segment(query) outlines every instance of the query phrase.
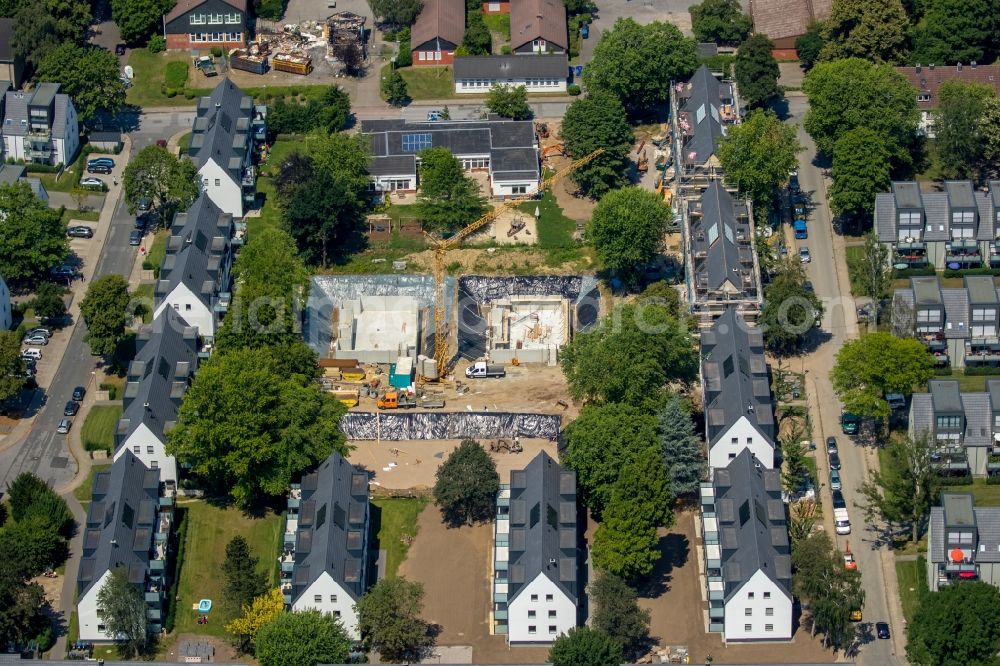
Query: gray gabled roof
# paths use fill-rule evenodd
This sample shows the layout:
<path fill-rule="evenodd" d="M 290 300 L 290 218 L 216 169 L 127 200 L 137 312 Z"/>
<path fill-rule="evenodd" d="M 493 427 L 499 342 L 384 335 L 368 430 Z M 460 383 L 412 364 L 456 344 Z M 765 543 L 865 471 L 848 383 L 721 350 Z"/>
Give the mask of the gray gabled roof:
<path fill-rule="evenodd" d="M 958 380 L 930 380 L 928 384 L 928 393 L 914 393 L 911 400 L 910 419 L 910 428 L 916 435 L 925 434 L 933 438 L 936 424 L 935 417 L 938 413 L 947 415 L 960 414 L 964 416 L 964 426 L 962 445 L 966 447 L 984 447 L 993 445 L 993 410 L 991 406 L 994 401 L 1000 404 L 1000 384 L 988 385 L 993 392 L 961 393 Z"/>
<path fill-rule="evenodd" d="M 351 465 L 338 452 L 333 452 L 316 470 L 303 478 L 293 577 L 293 600 L 297 600 L 325 571 L 356 600 L 364 594 L 366 581 L 367 535 L 369 514 L 368 493 L 369 473 Z"/>
<path fill-rule="evenodd" d="M 580 582 L 577 542 L 578 536 L 576 490 L 576 473 L 561 466 L 543 450 L 522 470 L 512 470 L 510 480 L 510 501 L 508 598 L 511 602 L 540 574 L 544 574 L 575 603 L 579 600 Z"/>
<path fill-rule="evenodd" d="M 458 81 L 468 79 L 479 79 L 496 80 L 502 82 L 512 79 L 515 84 L 525 79 L 539 78 L 564 80 L 568 75 L 568 60 L 566 54 L 537 54 L 531 55 L 467 56 L 462 56 L 454 58 L 454 79 Z"/>
<path fill-rule="evenodd" d="M 210 96 L 200 98 L 197 107 L 197 116 L 193 124 L 189 153 L 199 170 L 211 159 L 227 171 L 234 180 L 239 182 L 243 160 L 250 144 L 253 130 L 251 126 L 254 110 L 253 100 L 229 79 L 225 78 L 215 87 Z"/>
<path fill-rule="evenodd" d="M 167 307 L 149 326 L 145 326 L 138 332 L 136 357 L 129 366 L 123 401 L 124 409 L 116 431 L 116 447 L 120 445 L 144 423 L 161 441 L 165 441 L 165 435 L 176 422 L 178 409 L 197 365 L 197 332 L 173 308 Z"/>
<path fill-rule="evenodd" d="M 763 352 L 763 336 L 759 328 L 749 326 L 733 307 L 729 307 L 713 324 L 710 330 L 701 335 L 702 372 L 705 405 L 706 435 L 710 448 L 718 442 L 718 437 L 742 417 L 746 417 L 767 439 L 773 447 L 775 423 L 765 358 Z"/>
<path fill-rule="evenodd" d="M 719 139 L 725 135 L 721 114 L 723 105 L 721 90 L 724 85 L 717 80 L 706 65 L 701 65 L 689 81 L 690 91 L 680 110 L 681 115 L 685 118 L 689 128 L 689 135 L 682 148 L 684 162 L 690 164 L 702 164 L 715 153 Z"/>
<path fill-rule="evenodd" d="M 94 475 L 92 497 L 83 531 L 83 554 L 77 579 L 77 598 L 82 599 L 107 571 L 125 566 L 130 583 L 141 585 L 145 582 L 157 527 L 156 522 L 159 492 L 159 469 L 149 470 L 132 452 L 126 452 L 107 470 Z"/>
<path fill-rule="evenodd" d="M 29 132 L 29 106 L 38 105 L 47 106 L 51 104 L 53 110 L 50 128 L 53 138 L 66 139 L 66 119 L 73 102 L 69 96 L 58 92 L 60 83 L 41 82 L 32 91 L 18 91 L 8 90 L 4 96 L 2 134 L 9 136 L 26 136 Z M 75 131 L 71 127 L 69 131 Z"/>
<path fill-rule="evenodd" d="M 187 211 L 179 213 L 175 216 L 155 292 L 157 305 L 180 284 L 185 284 L 207 307 L 212 308 L 212 299 L 225 289 L 226 285 L 216 285 L 230 252 L 233 229 L 232 215 L 221 211 L 203 192 Z"/>
<path fill-rule="evenodd" d="M 781 483 L 779 469 L 767 470 L 748 449 L 743 449 L 726 468 L 716 470 L 714 475 L 715 503 L 720 533 L 721 563 L 726 601 L 730 600 L 753 575 L 760 571 L 773 581 L 791 598 L 791 560 L 784 504 L 781 498 Z"/>
<path fill-rule="evenodd" d="M 971 527 L 975 533 L 979 546 L 973 555 L 973 561 L 987 563 L 1000 563 L 1000 507 L 976 507 L 972 494 L 941 493 L 941 506 L 931 507 L 928 552 L 931 562 L 940 563 L 947 561 L 946 544 L 946 527 Z"/>
<path fill-rule="evenodd" d="M 946 191 L 920 192 L 919 184 L 912 182 L 893 182 L 891 193 L 880 193 L 875 196 L 875 227 L 880 242 L 895 243 L 899 240 L 898 227 L 898 210 L 923 210 L 923 241 L 951 241 L 951 206 L 967 209 L 972 208 L 976 211 L 976 240 L 985 241 L 995 240 L 1000 230 L 997 220 L 997 213 L 1000 209 L 1000 181 L 990 181 L 988 191 L 976 190 L 970 181 L 947 181 Z"/>
<path fill-rule="evenodd" d="M 737 209 L 746 203 L 735 201 L 719 180 L 713 180 L 698 199 L 689 205 L 689 214 L 691 233 L 691 248 L 694 255 L 693 270 L 695 277 L 695 286 L 698 291 L 724 291 L 730 294 L 756 296 L 757 286 L 753 265 L 749 219 L 737 220 Z"/>

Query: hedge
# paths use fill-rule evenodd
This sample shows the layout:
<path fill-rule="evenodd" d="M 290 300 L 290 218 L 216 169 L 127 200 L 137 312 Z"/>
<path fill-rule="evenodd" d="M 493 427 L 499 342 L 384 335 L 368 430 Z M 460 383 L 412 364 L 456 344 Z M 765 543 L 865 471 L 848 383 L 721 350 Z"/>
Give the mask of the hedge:
<path fill-rule="evenodd" d="M 987 476 L 984 482 L 988 485 L 1000 485 L 1000 475 L 993 476 Z"/>
<path fill-rule="evenodd" d="M 952 376 L 952 368 L 949 366 L 945 366 L 943 367 L 934 367 L 934 374 L 937 376 Z"/>
<path fill-rule="evenodd" d="M 942 476 L 939 480 L 939 484 L 943 486 L 969 486 L 973 485 L 973 477 L 969 476 Z"/>
<path fill-rule="evenodd" d="M 981 376 L 1000 375 L 1000 367 L 990 366 L 979 366 L 975 367 L 965 367 L 964 372 L 965 376 Z"/>
<path fill-rule="evenodd" d="M 167 601 L 167 609 L 163 627 L 166 632 L 173 632 L 178 603 L 178 591 L 181 569 L 184 560 L 187 525 L 187 509 L 175 507 L 176 528 L 171 538 L 175 545 L 175 554 L 173 560 L 173 568 Z"/>
<path fill-rule="evenodd" d="M 936 276 L 936 269 L 932 266 L 926 266 L 928 267 L 901 269 L 895 269 L 893 273 L 893 277 L 898 279 L 898 278 L 922 276 Z"/>
<path fill-rule="evenodd" d="M 956 277 L 982 275 L 1000 275 L 1000 270 L 989 268 L 969 268 L 967 269 L 956 269 L 958 270 L 945 269 L 943 273 L 944 277 Z"/>

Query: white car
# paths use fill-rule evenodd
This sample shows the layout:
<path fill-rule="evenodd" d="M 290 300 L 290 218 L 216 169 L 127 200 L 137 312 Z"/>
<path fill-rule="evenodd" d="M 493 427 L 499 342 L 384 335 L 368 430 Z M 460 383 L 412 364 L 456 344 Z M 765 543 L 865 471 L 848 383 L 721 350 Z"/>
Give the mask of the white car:
<path fill-rule="evenodd" d="M 93 177 L 85 177 L 81 179 L 80 184 L 83 187 L 95 187 L 103 189 L 104 187 L 104 183 L 101 179 Z"/>
<path fill-rule="evenodd" d="M 803 264 L 811 262 L 811 255 L 808 247 L 804 246 L 799 248 L 799 256 L 800 260 Z"/>

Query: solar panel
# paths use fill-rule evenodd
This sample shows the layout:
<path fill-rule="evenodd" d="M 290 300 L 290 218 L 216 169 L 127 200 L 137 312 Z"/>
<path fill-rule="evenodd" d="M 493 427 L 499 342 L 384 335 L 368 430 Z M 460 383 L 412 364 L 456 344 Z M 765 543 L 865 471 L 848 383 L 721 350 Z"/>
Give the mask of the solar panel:
<path fill-rule="evenodd" d="M 424 149 L 432 147 L 432 133 L 409 133 L 402 135 L 402 150 L 405 152 L 418 152 Z"/>

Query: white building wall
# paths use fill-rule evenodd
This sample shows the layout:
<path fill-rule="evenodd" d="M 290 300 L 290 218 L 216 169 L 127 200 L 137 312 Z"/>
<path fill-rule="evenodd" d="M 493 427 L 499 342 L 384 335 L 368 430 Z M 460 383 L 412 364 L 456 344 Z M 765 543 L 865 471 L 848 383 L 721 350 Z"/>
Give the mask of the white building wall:
<path fill-rule="evenodd" d="M 455 81 L 455 92 L 461 94 L 486 94 L 494 84 L 502 84 L 515 87 L 523 85 L 528 93 L 567 92 L 567 76 L 560 79 L 546 78 L 548 79 L 536 78 L 504 79 L 461 79 Z"/>
<path fill-rule="evenodd" d="M 200 336 L 207 337 L 214 337 L 215 331 L 215 319 L 212 311 L 202 302 L 198 296 L 185 285 L 179 283 L 162 301 L 156 308 L 154 314 L 154 321 L 166 307 L 173 307 L 185 320 L 189 325 L 196 327 Z"/>
<path fill-rule="evenodd" d="M 508 604 L 508 643 L 552 643 L 560 636 L 576 626 L 577 614 L 576 606 L 553 581 L 543 574 L 539 574 L 534 580 L 522 588 L 514 600 Z M 555 617 L 549 617 L 554 610 Z M 534 612 L 534 617 L 530 617 L 530 612 Z M 535 628 L 534 632 L 530 631 L 531 626 Z M 549 630 L 554 626 L 554 631 Z"/>
<path fill-rule="evenodd" d="M 25 155 L 24 150 L 24 137 L 18 136 L 10 136 L 4 135 L 5 159 L 23 160 Z"/>
<path fill-rule="evenodd" d="M 360 634 L 358 628 L 358 617 L 354 608 L 355 600 L 328 572 L 324 572 L 321 576 L 300 595 L 292 604 L 292 611 L 299 611 L 313 609 L 339 618 L 349 636 L 354 640 L 360 640 Z"/>
<path fill-rule="evenodd" d="M 0 277 L 0 330 L 9 330 L 12 324 L 12 309 L 9 289 L 2 277 Z"/>
<path fill-rule="evenodd" d="M 779 586 L 763 572 L 758 570 L 735 594 L 727 603 L 725 609 L 725 641 L 757 640 L 762 641 L 779 641 L 790 640 L 792 635 L 792 600 L 784 589 Z"/>
<path fill-rule="evenodd" d="M 85 596 L 77 602 L 77 611 L 79 623 L 79 639 L 86 641 L 108 642 L 114 640 L 114 636 L 98 630 L 101 622 L 97 616 L 97 597 L 105 582 L 111 575 L 111 571 L 106 571 L 99 580 L 90 588 Z"/>
<path fill-rule="evenodd" d="M 176 459 L 172 456 L 167 455 L 164 442 L 159 439 L 145 424 L 141 424 L 115 452 L 114 461 L 118 460 L 129 449 L 147 467 L 151 469 L 157 468 L 161 470 L 160 477 L 162 481 L 177 481 L 177 468 Z"/>
<path fill-rule="evenodd" d="M 53 128 L 53 134 L 62 134 L 66 139 L 53 139 L 54 159 L 55 164 L 61 163 L 68 166 L 76 155 L 79 148 L 79 125 L 76 111 L 74 105 L 70 102 L 67 109 L 65 125 L 63 128 Z"/>
<path fill-rule="evenodd" d="M 709 463 L 711 468 L 724 468 L 745 448 L 750 449 L 757 459 L 768 469 L 772 469 L 774 465 L 774 454 L 773 445 L 744 415 L 737 422 L 732 424 L 728 430 L 717 438 L 715 444 L 709 448 Z"/>
<path fill-rule="evenodd" d="M 244 214 L 241 183 L 233 180 L 231 174 L 213 160 L 209 159 L 199 170 L 199 175 L 201 176 L 203 189 L 209 197 L 223 212 L 231 214 L 235 218 L 242 218 Z"/>
<path fill-rule="evenodd" d="M 493 196 L 501 196 L 505 197 L 518 196 L 525 194 L 534 194 L 538 192 L 538 181 L 504 182 L 499 182 L 491 175 L 491 188 Z"/>

